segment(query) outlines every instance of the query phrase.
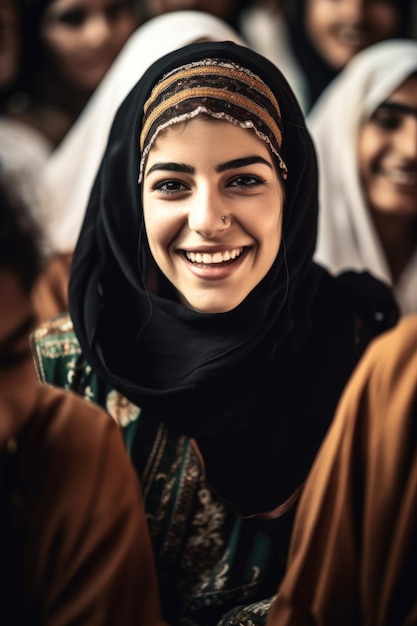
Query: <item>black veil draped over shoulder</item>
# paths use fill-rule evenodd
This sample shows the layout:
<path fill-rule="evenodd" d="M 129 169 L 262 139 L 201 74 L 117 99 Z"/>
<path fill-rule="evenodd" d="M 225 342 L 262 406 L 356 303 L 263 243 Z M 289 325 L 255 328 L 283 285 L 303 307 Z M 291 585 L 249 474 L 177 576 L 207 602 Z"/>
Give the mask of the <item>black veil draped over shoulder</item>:
<path fill-rule="evenodd" d="M 245 516 L 275 509 L 287 501 L 303 481 L 331 419 L 338 396 L 358 356 L 357 315 L 362 312 L 366 319 L 360 323 L 368 338 L 381 331 L 395 308 L 388 289 L 367 275 L 350 275 L 337 281 L 312 262 L 316 239 L 317 211 L 317 173 L 315 153 L 298 103 L 282 73 L 271 63 L 248 48 L 225 42 L 192 44 L 167 55 L 152 65 L 126 98 L 116 114 L 105 153 L 93 187 L 73 261 L 69 292 L 71 318 L 87 361 L 107 381 L 143 410 L 145 418 L 164 422 L 169 429 L 195 439 L 202 455 L 207 478 L 213 489 Z M 144 229 L 141 191 L 138 179 L 140 158 L 139 139 L 144 104 L 154 84 L 171 68 L 207 57 L 229 59 L 254 71 L 270 86 L 280 105 L 283 124 L 282 156 L 290 171 L 284 185 L 286 200 L 283 219 L 283 241 L 274 264 L 263 280 L 236 309 L 222 314 L 203 314 L 184 307 L 177 299 L 174 290 L 152 261 Z M 149 275 L 156 275 L 156 289 L 148 290 Z M 374 311 L 383 312 L 375 322 Z"/>

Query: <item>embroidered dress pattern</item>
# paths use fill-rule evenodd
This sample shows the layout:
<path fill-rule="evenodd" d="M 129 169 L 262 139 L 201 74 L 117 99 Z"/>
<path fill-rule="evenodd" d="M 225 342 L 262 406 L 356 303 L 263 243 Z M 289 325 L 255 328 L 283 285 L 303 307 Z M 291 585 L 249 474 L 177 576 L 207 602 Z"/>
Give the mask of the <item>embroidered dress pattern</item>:
<path fill-rule="evenodd" d="M 265 623 L 269 600 L 261 600 L 269 595 L 264 589 L 267 566 L 272 553 L 276 561 L 277 548 L 263 532 L 254 532 L 251 522 L 240 518 L 211 493 L 205 482 L 198 459 L 188 438 L 174 435 L 162 424 L 152 424 L 145 413 L 97 377 L 83 358 L 68 315 L 63 315 L 44 323 L 32 334 L 31 343 L 39 378 L 44 382 L 69 389 L 103 406 L 121 426 L 127 450 L 141 480 L 164 606 L 168 607 L 180 605 L 180 626 L 195 626 L 237 624 L 259 626 Z M 223 622 L 223 615 L 227 615 L 227 622 Z M 248 608 L 241 604 L 247 600 Z"/>

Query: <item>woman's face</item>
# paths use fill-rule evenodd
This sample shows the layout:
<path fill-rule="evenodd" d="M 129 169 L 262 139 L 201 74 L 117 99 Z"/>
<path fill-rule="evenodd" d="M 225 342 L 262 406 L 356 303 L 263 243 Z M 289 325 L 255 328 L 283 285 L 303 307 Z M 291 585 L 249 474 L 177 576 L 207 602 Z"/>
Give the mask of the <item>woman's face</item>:
<path fill-rule="evenodd" d="M 158 137 L 148 156 L 143 183 L 144 220 L 151 251 L 160 269 L 176 288 L 187 305 L 196 310 L 207 313 L 219 313 L 228 311 L 238 306 L 268 272 L 276 257 L 280 246 L 283 203 L 283 191 L 268 146 L 251 131 L 244 130 L 226 122 L 197 118 L 187 123 L 175 126 L 162 132 Z"/>
<path fill-rule="evenodd" d="M 308 35 L 319 54 L 327 64 L 336 69 L 341 69 L 356 53 L 370 45 L 394 36 L 397 34 L 399 26 L 400 9 L 393 0 L 306 0 L 305 28 Z"/>
<path fill-rule="evenodd" d="M 384 102 L 379 106 L 370 119 L 362 125 L 358 138 L 358 163 L 362 187 L 367 203 L 373 211 L 392 215 L 417 218 L 417 75 L 407 80 Z"/>
<path fill-rule="evenodd" d="M 46 10 L 41 22 L 41 38 L 47 53 L 52 60 L 55 68 L 69 87 L 90 95 L 108 70 L 126 41 L 138 25 L 138 20 L 133 8 L 132 0 L 53 0 Z"/>
<path fill-rule="evenodd" d="M 196 10 L 209 13 L 226 20 L 227 21 L 232 13 L 238 0 L 145 0 L 145 3 L 147 11 L 150 16 L 155 16 L 172 11 L 181 10 Z"/>

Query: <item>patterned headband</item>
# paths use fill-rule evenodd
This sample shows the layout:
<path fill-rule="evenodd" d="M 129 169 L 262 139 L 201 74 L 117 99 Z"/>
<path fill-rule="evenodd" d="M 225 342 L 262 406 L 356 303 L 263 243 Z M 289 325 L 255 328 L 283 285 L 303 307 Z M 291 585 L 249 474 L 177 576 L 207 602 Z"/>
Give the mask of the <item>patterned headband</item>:
<path fill-rule="evenodd" d="M 177 68 L 166 74 L 154 87 L 144 107 L 144 116 L 142 130 L 140 136 L 140 147 L 142 154 L 139 171 L 139 184 L 142 180 L 144 165 L 149 152 L 159 133 L 170 126 L 192 119 L 203 113 L 219 120 L 224 120 L 244 129 L 252 129 L 261 140 L 267 143 L 270 150 L 276 158 L 283 178 L 287 177 L 287 167 L 280 154 L 282 143 L 282 122 L 279 104 L 269 87 L 253 72 L 230 61 L 215 59 L 204 59 Z"/>

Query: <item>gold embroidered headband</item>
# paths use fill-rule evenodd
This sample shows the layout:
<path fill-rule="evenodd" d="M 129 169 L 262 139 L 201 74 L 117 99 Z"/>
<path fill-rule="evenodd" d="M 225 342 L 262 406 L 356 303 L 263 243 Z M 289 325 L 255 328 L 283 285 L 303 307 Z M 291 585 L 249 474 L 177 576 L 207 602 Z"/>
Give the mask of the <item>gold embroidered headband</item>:
<path fill-rule="evenodd" d="M 142 154 L 139 170 L 139 184 L 142 180 L 144 165 L 150 150 L 160 132 L 172 125 L 189 120 L 203 113 L 220 120 L 224 120 L 245 129 L 252 129 L 259 138 L 266 143 L 276 159 L 283 178 L 287 177 L 287 167 L 280 154 L 282 143 L 282 124 L 280 107 L 273 93 L 267 85 L 253 72 L 230 61 L 215 59 L 205 59 L 176 68 L 167 74 L 155 85 L 145 105 L 142 130 L 140 136 L 140 147 Z"/>

